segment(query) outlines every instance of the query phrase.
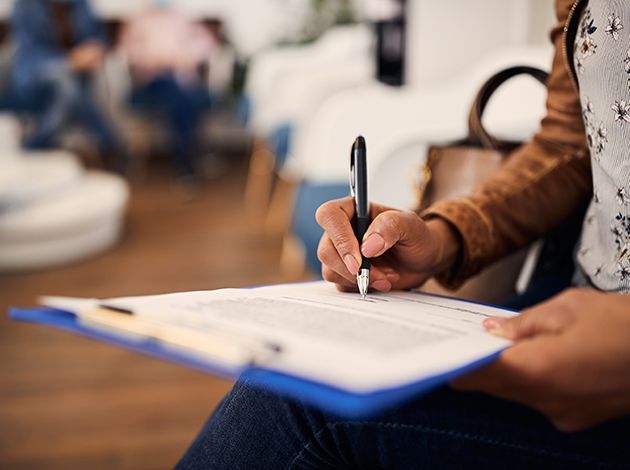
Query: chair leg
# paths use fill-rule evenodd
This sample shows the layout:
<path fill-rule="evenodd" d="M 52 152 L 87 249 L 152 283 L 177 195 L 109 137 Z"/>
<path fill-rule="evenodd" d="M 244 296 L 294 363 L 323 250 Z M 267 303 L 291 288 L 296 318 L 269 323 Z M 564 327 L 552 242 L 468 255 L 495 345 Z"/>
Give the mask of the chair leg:
<path fill-rule="evenodd" d="M 263 221 L 268 209 L 270 196 L 274 174 L 274 156 L 265 143 L 255 138 L 252 153 L 250 159 L 249 169 L 244 194 L 244 203 L 245 211 L 253 218 Z"/>
<path fill-rule="evenodd" d="M 148 125 L 138 122 L 132 125 L 128 136 L 129 148 L 129 153 L 131 157 L 128 171 L 130 179 L 137 181 L 144 181 L 148 174 L 148 161 L 151 151 L 151 131 Z"/>
<path fill-rule="evenodd" d="M 296 182 L 281 176 L 279 176 L 276 181 L 265 223 L 265 231 L 271 235 L 284 235 L 289 231 L 292 211 L 295 194 L 297 186 Z"/>
<path fill-rule="evenodd" d="M 304 248 L 298 239 L 292 233 L 286 233 L 283 238 L 280 262 L 280 271 L 283 277 L 289 279 L 301 279 L 305 278 L 307 274 L 306 270 L 305 253 Z"/>

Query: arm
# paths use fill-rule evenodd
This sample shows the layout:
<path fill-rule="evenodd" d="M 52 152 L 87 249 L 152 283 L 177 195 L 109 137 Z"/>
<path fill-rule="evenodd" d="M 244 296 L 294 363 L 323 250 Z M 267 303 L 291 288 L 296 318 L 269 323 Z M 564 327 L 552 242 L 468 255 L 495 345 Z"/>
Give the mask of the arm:
<path fill-rule="evenodd" d="M 105 57 L 107 45 L 102 27 L 92 11 L 88 0 L 76 0 L 75 10 L 73 12 L 74 19 L 73 24 L 77 30 L 78 44 L 70 51 L 69 58 L 69 66 L 74 70 L 78 72 L 92 72 L 102 65 Z"/>
<path fill-rule="evenodd" d="M 547 114 L 533 140 L 515 151 L 497 174 L 470 197 L 458 200 L 441 202 L 431 207 L 422 216 L 426 218 L 439 217 L 451 223 L 462 241 L 462 256 L 458 264 L 440 276 L 440 281 L 454 287 L 497 259 L 531 242 L 559 224 L 585 203 L 592 192 L 590 161 L 582 118 L 579 96 L 567 69 L 563 55 L 563 28 L 573 2 L 568 0 L 556 0 L 558 23 L 550 35 L 556 49 L 548 85 Z"/>
<path fill-rule="evenodd" d="M 325 231 L 319 246 L 318 255 L 323 265 L 322 274 L 325 279 L 335 283 L 342 290 L 357 289 L 354 277 L 361 254 L 372 259 L 373 287 L 378 290 L 403 289 L 417 286 L 433 275 L 450 287 L 455 287 L 498 258 L 527 244 L 559 224 L 585 203 L 592 192 L 590 163 L 578 94 L 569 77 L 563 58 L 562 31 L 571 6 L 572 0 L 556 0 L 559 22 L 550 35 L 556 47 L 552 70 L 548 83 L 547 115 L 534 139 L 514 152 L 500 171 L 471 197 L 437 203 L 419 217 L 372 204 L 372 224 L 361 244 L 354 238 L 350 221 L 354 212 L 350 199 L 331 201 L 318 209 L 317 220 Z"/>
<path fill-rule="evenodd" d="M 91 7 L 90 3 L 86 0 L 78 0 L 75 8 L 77 8 L 76 14 L 78 19 L 79 29 L 79 40 L 80 44 L 85 43 L 97 43 L 106 49 L 107 43 L 102 25 L 96 17 Z"/>

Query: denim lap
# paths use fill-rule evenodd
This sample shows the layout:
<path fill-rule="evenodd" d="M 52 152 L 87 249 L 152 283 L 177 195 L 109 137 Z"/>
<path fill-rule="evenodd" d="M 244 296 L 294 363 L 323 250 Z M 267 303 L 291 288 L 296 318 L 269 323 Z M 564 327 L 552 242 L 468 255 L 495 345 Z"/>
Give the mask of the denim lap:
<path fill-rule="evenodd" d="M 521 406 L 479 394 L 455 392 L 445 388 L 400 407 L 366 420 L 349 420 L 321 413 L 301 404 L 258 389 L 243 381 L 239 381 L 210 418 L 178 465 L 177 469 L 247 469 L 412 468 L 468 469 L 473 468 L 496 469 L 529 469 L 537 467 L 558 469 L 629 468 L 630 454 L 625 443 L 630 421 L 620 420 L 583 433 L 566 434 L 556 431 L 542 415 Z"/>

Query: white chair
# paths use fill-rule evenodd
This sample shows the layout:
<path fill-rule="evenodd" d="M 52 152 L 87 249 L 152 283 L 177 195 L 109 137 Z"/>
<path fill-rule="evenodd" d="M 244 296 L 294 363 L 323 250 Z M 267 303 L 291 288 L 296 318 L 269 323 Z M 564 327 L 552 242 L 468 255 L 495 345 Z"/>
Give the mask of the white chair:
<path fill-rule="evenodd" d="M 369 27 L 364 25 L 334 27 L 313 45 L 277 48 L 263 54 L 252 62 L 246 92 L 250 108 L 250 119 L 249 126 L 254 135 L 254 145 L 251 157 L 249 174 L 245 191 L 245 206 L 250 214 L 266 215 L 274 171 L 280 169 L 292 147 L 294 129 L 303 125 L 320 105 L 321 101 L 338 91 L 358 86 L 371 81 L 374 75 L 373 38 Z M 283 201 L 286 197 L 285 187 L 281 182 L 274 196 L 274 201 Z M 281 214 L 278 218 L 271 214 L 268 226 L 275 226 L 273 219 L 283 218 L 284 207 L 270 212 Z M 272 208 L 278 204 L 271 203 Z"/>
<path fill-rule="evenodd" d="M 285 114 L 273 119 L 278 113 L 272 110 L 278 106 L 283 107 L 285 102 L 294 103 L 293 95 L 286 95 L 286 87 L 288 83 L 306 78 L 312 74 L 327 75 L 335 75 L 338 68 L 350 61 L 360 58 L 370 57 L 373 44 L 373 36 L 369 26 L 362 25 L 340 26 L 331 29 L 315 43 L 302 46 L 287 46 L 274 48 L 259 54 L 251 61 L 245 93 L 249 100 L 251 117 L 250 127 L 255 134 L 265 136 L 276 125 L 292 117 Z M 341 75 L 347 75 L 346 71 Z"/>
<path fill-rule="evenodd" d="M 294 128 L 298 128 L 304 125 L 312 116 L 323 101 L 338 92 L 367 84 L 374 81 L 375 72 L 374 59 L 371 55 L 365 52 L 346 59 L 337 64 L 310 70 L 296 70 L 288 71 L 276 81 L 274 95 L 269 97 L 274 100 L 265 105 L 254 115 L 255 119 L 252 123 L 252 128 L 257 135 L 267 135 L 279 126 L 289 124 Z"/>
<path fill-rule="evenodd" d="M 479 87 L 487 78 L 500 69 L 519 64 L 535 66 L 548 69 L 550 64 L 551 50 L 547 47 L 508 49 L 492 55 L 462 76 L 455 77 L 439 86 L 428 89 L 393 88 L 379 85 L 371 85 L 338 93 L 323 102 L 308 124 L 296 130 L 294 151 L 291 155 L 287 168 L 295 178 L 331 183 L 347 180 L 349 143 L 359 134 L 363 134 L 369 143 L 368 154 L 370 168 L 376 168 L 393 150 L 410 141 L 421 139 L 432 142 L 462 137 L 466 131 L 467 113 Z M 490 109 L 485 121 L 490 128 L 503 135 L 513 135 L 536 128 L 538 118 L 544 112 L 544 91 L 540 85 L 525 77 L 517 77 L 497 93 L 496 100 L 502 103 L 501 110 Z"/>

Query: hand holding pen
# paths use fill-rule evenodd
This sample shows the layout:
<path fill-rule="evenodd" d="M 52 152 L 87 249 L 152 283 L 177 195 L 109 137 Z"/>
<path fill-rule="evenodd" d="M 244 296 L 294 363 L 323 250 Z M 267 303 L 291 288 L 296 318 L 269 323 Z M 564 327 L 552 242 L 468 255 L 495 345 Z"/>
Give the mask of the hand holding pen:
<path fill-rule="evenodd" d="M 449 224 L 441 219 L 433 219 L 426 222 L 413 212 L 396 210 L 375 203 L 367 204 L 367 186 L 360 205 L 365 201 L 366 214 L 360 206 L 361 217 L 367 216 L 371 221 L 362 237 L 354 228 L 352 222 L 357 212 L 355 198 L 348 197 L 327 202 L 317 210 L 316 219 L 324 230 L 318 249 L 318 257 L 322 264 L 322 274 L 324 279 L 335 284 L 340 291 L 358 292 L 357 274 L 361 274 L 361 269 L 369 269 L 369 289 L 385 292 L 395 289 L 405 289 L 419 286 L 430 277 L 451 267 L 457 260 L 461 248 L 459 239 Z M 359 143 L 355 141 L 353 152 Z"/>

